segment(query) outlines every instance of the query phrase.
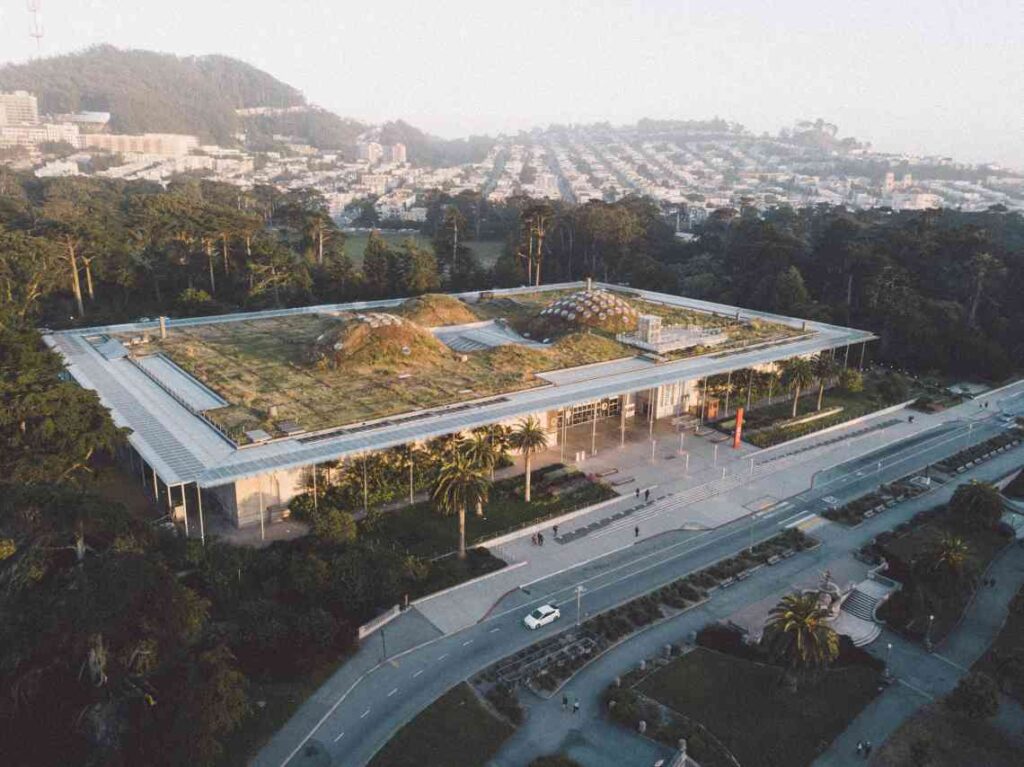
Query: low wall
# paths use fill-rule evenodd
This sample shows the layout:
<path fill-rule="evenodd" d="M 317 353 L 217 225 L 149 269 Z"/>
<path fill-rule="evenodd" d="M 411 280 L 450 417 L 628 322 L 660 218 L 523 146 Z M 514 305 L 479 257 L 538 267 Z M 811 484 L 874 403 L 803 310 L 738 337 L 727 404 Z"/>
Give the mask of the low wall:
<path fill-rule="evenodd" d="M 917 399 L 916 397 L 910 400 L 890 406 L 832 426 L 765 448 L 754 455 L 759 456 L 767 452 L 790 446 L 801 441 L 807 440 L 858 424 L 870 419 L 886 415 L 903 409 L 914 403 Z"/>
<path fill-rule="evenodd" d="M 358 638 L 361 642 L 365 638 L 397 617 L 401 612 L 399 605 L 395 605 L 389 610 L 373 619 L 365 624 L 361 625 L 358 630 Z"/>

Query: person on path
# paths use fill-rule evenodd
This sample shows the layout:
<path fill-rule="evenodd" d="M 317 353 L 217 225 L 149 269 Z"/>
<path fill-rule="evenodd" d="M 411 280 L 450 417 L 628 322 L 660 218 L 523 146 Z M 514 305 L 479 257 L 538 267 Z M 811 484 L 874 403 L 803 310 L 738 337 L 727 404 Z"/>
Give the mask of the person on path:
<path fill-rule="evenodd" d="M 542 547 L 544 543 L 544 539 L 543 534 L 538 532 L 538 544 Z"/>
<path fill-rule="evenodd" d="M 864 741 L 858 741 L 856 749 L 857 756 L 864 756 Z"/>
<path fill-rule="evenodd" d="M 639 500 L 640 494 L 640 489 L 638 486 L 636 489 L 635 487 L 635 492 L 636 498 L 638 498 Z"/>
<path fill-rule="evenodd" d="M 574 715 L 578 713 L 580 709 L 580 702 L 578 697 L 574 700 L 573 707 L 573 713 Z"/>
<path fill-rule="evenodd" d="M 568 705 L 569 701 L 568 696 L 567 694 L 563 694 L 562 699 L 562 710 L 565 711 L 568 709 Z"/>
<path fill-rule="evenodd" d="M 865 758 L 869 758 L 873 747 L 871 741 L 867 741 L 864 748 L 865 752 Z"/>
<path fill-rule="evenodd" d="M 634 529 L 634 537 L 637 538 L 639 537 L 639 526 L 636 526 Z"/>
<path fill-rule="evenodd" d="M 649 502 L 650 494 L 650 489 L 646 489 L 644 492 L 644 496 L 645 502 Z"/>
<path fill-rule="evenodd" d="M 558 533 L 558 526 L 557 524 L 553 526 L 553 537 L 557 537 Z"/>

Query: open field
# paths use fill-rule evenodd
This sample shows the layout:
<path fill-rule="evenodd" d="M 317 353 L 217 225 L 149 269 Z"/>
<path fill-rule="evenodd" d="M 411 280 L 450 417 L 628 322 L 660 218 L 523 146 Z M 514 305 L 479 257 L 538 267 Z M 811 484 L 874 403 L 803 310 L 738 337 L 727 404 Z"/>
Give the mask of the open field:
<path fill-rule="evenodd" d="M 508 723 L 494 715 L 479 699 L 468 684 L 463 682 L 438 699 L 399 731 L 370 762 L 371 767 L 482 767 L 514 732 L 514 728 Z"/>
<path fill-rule="evenodd" d="M 480 240 L 466 242 L 467 247 L 475 254 L 481 265 L 488 268 L 493 266 L 504 249 L 505 243 L 500 240 Z M 364 252 L 370 233 L 366 231 L 345 231 L 345 252 L 357 267 L 361 267 Z M 432 245 L 429 238 L 417 232 L 395 232 L 387 230 L 380 230 L 381 235 L 389 245 L 397 245 L 407 239 L 412 238 L 418 246 L 430 249 Z"/>
<path fill-rule="evenodd" d="M 702 724 L 734 754 L 741 764 L 786 766 L 807 765 L 835 738 L 877 693 L 879 673 L 862 665 L 833 669 L 803 682 L 794 693 L 780 682 L 782 669 L 757 663 L 702 648 L 698 648 L 651 675 L 638 686 L 639 691 L 687 717 Z"/>

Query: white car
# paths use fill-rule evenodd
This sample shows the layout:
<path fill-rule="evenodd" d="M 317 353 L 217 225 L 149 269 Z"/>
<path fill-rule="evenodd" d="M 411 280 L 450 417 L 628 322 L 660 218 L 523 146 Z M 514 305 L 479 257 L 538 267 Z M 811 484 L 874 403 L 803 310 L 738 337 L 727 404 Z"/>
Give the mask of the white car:
<path fill-rule="evenodd" d="M 523 621 L 525 626 L 531 630 L 536 630 L 557 620 L 561 617 L 561 611 L 552 605 L 548 604 L 539 607 L 525 617 Z"/>

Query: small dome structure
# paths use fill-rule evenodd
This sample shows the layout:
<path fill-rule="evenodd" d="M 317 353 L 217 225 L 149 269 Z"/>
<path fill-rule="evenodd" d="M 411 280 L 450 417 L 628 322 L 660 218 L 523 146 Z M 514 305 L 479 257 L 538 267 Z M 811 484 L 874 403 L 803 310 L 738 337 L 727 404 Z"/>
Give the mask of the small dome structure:
<path fill-rule="evenodd" d="M 600 288 L 579 291 L 557 299 L 541 310 L 539 317 L 578 326 L 599 328 L 611 332 L 621 332 L 635 328 L 637 324 L 638 313 L 630 304 L 620 297 Z"/>

